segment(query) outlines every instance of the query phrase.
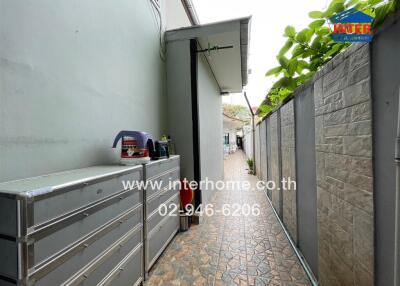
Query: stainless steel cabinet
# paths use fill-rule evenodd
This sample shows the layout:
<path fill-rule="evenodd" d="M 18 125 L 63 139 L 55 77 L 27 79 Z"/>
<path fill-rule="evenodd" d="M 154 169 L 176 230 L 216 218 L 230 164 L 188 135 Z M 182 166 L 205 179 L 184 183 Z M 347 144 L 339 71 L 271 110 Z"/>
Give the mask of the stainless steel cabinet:
<path fill-rule="evenodd" d="M 0 262 L 0 285 L 34 285 L 38 286 L 57 285 L 69 286 L 76 285 L 107 285 L 124 286 L 139 285 L 144 280 L 144 276 L 162 253 L 179 229 L 180 184 L 174 184 L 180 179 L 179 156 L 173 156 L 167 159 L 160 160 L 141 166 L 100 166 L 75 170 L 4 183 L 0 183 L 0 251 L 2 255 Z M 137 185 L 129 189 L 124 189 L 123 182 L 142 182 L 146 182 L 144 190 Z M 162 205 L 164 214 L 159 210 Z"/>
<path fill-rule="evenodd" d="M 144 210 L 145 221 L 144 224 L 145 250 L 145 269 L 147 273 L 162 253 L 168 244 L 179 230 L 179 212 L 180 200 L 179 195 L 180 185 L 173 182 L 179 182 L 180 177 L 179 156 L 171 156 L 170 158 L 156 161 L 144 165 L 144 177 L 146 184 Z M 160 212 L 160 205 L 162 209 Z"/>
<path fill-rule="evenodd" d="M 0 285 L 135 285 L 142 282 L 144 269 L 143 226 L 143 192 L 137 188 L 125 190 L 122 181 L 143 181 L 143 167 L 98 166 L 10 182 L 0 184 L 0 249 L 2 256 L 0 263 Z"/>

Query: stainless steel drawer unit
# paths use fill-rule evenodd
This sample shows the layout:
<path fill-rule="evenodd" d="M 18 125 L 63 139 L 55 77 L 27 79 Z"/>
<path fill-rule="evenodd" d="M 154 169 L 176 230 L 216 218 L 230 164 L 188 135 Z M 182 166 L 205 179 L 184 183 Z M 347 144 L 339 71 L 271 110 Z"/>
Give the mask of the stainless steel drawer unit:
<path fill-rule="evenodd" d="M 122 181 L 139 182 L 143 181 L 143 166 L 96 166 L 0 184 L 0 249 L 2 256 L 0 263 L 0 285 L 35 285 L 39 286 L 56 285 L 115 285 L 120 286 L 140 284 L 143 280 L 144 270 L 143 215 L 144 192 L 135 186 L 125 190 Z"/>
<path fill-rule="evenodd" d="M 179 230 L 179 209 L 180 203 L 179 190 L 180 192 L 179 184 L 175 184 L 180 181 L 180 160 L 179 156 L 171 156 L 170 158 L 151 162 L 144 165 L 144 177 L 146 184 L 145 192 L 144 215 L 145 219 L 144 223 L 145 257 L 145 271 L 148 272 L 173 238 Z M 160 206 L 164 207 L 164 212 L 167 211 L 167 215 L 161 215 L 159 210 Z"/>

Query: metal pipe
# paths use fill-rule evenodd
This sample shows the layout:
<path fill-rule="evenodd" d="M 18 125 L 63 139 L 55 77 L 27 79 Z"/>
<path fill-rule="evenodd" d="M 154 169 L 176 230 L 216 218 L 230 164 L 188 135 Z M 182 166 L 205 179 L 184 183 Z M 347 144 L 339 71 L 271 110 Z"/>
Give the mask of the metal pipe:
<path fill-rule="evenodd" d="M 192 25 L 200 25 L 200 22 L 197 13 L 191 0 L 181 0 L 182 3 L 187 14 Z"/>
<path fill-rule="evenodd" d="M 244 92 L 244 96 L 248 105 L 250 112 L 252 116 L 252 148 L 253 166 L 253 173 L 255 176 L 256 172 L 255 155 L 255 115 L 253 111 L 247 96 L 247 94 L 248 93 Z"/>
<path fill-rule="evenodd" d="M 395 226 L 395 254 L 394 269 L 394 273 L 395 277 L 394 278 L 395 281 L 394 286 L 400 286 L 400 189 L 400 132 L 400 90 L 399 92 L 398 112 L 397 131 L 397 135 L 395 145 L 395 151 L 396 173 L 396 197 Z"/>

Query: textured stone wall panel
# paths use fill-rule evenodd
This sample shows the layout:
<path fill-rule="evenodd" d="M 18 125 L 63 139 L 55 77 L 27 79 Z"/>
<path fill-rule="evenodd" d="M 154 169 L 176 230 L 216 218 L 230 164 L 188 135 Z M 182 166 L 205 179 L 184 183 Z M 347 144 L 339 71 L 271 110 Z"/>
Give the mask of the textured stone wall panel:
<path fill-rule="evenodd" d="M 340 57 L 333 63 L 335 67 L 314 83 L 315 119 L 317 178 L 319 265 L 319 278 L 322 285 L 373 285 L 374 254 L 373 249 L 373 195 L 371 111 L 369 52 L 368 44 L 359 49 Z"/>

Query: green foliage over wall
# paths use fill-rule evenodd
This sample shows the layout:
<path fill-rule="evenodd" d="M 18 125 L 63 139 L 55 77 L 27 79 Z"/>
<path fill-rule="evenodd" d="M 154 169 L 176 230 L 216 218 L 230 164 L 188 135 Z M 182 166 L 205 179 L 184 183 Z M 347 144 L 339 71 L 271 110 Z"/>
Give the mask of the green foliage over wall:
<path fill-rule="evenodd" d="M 266 116 L 278 106 L 298 87 L 313 77 L 316 72 L 325 64 L 330 60 L 349 46 L 349 43 L 342 43 L 334 42 L 331 37 L 331 31 L 328 25 L 328 19 L 335 14 L 351 8 L 355 8 L 376 18 L 371 26 L 375 27 L 382 23 L 388 14 L 398 9 L 400 0 L 333 0 L 325 11 L 310 11 L 309 16 L 313 21 L 305 28 L 298 32 L 292 25 L 285 28 L 283 36 L 287 38 L 277 57 L 279 65 L 269 70 L 265 76 L 274 76 L 278 78 L 269 91 L 265 100 L 259 107 L 258 114 L 261 117 Z"/>
<path fill-rule="evenodd" d="M 223 113 L 228 116 L 232 118 L 235 118 L 244 122 L 249 122 L 251 118 L 251 116 L 248 107 L 242 105 L 230 104 L 223 104 Z"/>

